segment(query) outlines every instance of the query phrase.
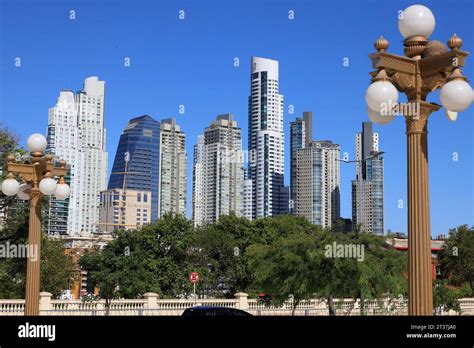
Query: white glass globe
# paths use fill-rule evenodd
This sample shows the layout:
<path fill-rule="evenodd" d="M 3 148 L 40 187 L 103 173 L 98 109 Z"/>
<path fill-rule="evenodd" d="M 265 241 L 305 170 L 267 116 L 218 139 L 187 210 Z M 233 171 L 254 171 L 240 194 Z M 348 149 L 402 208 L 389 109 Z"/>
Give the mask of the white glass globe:
<path fill-rule="evenodd" d="M 40 182 L 39 187 L 41 192 L 45 195 L 50 195 L 54 194 L 57 187 L 57 184 L 55 180 L 51 178 L 43 178 Z"/>
<path fill-rule="evenodd" d="M 373 110 L 368 107 L 367 108 L 367 113 L 369 117 L 370 120 L 375 123 L 380 125 L 384 125 L 389 123 L 394 119 L 395 115 L 381 115 L 380 113 Z"/>
<path fill-rule="evenodd" d="M 62 200 L 63 200 L 69 197 L 70 191 L 70 187 L 66 184 L 57 184 L 56 190 L 55 190 L 54 194 L 57 199 Z"/>
<path fill-rule="evenodd" d="M 29 194 L 28 194 L 23 191 L 30 189 L 31 187 L 31 185 L 25 183 L 21 183 L 23 184 L 20 184 L 19 189 L 17 193 L 19 199 L 24 200 L 29 200 L 30 198 Z"/>
<path fill-rule="evenodd" d="M 384 106 L 386 108 L 391 105 L 390 110 L 398 101 L 398 92 L 394 85 L 390 82 L 386 81 L 377 81 L 372 83 L 367 90 L 365 98 L 369 108 L 377 112 L 381 111 Z"/>
<path fill-rule="evenodd" d="M 46 139 L 42 134 L 36 133 L 31 135 L 30 135 L 28 139 L 27 140 L 27 145 L 29 149 L 30 152 L 43 152 L 46 148 L 47 144 L 47 140 Z"/>
<path fill-rule="evenodd" d="M 422 5 L 412 5 L 405 9 L 399 16 L 398 24 L 399 30 L 403 37 L 406 38 L 413 36 L 426 36 L 427 38 L 431 35 L 434 30 L 435 26 L 435 19 L 433 14 L 430 9 Z"/>
<path fill-rule="evenodd" d="M 2 183 L 1 188 L 3 193 L 8 196 L 12 196 L 16 194 L 17 194 L 20 185 L 15 179 L 9 178 L 11 179 L 5 179 Z"/>
<path fill-rule="evenodd" d="M 440 99 L 443 106 L 448 110 L 456 112 L 461 112 L 468 108 L 472 102 L 472 97 L 473 91 L 470 85 L 466 81 L 462 80 L 452 80 L 444 85 L 441 90 L 440 95 Z"/>
<path fill-rule="evenodd" d="M 457 117 L 458 117 L 458 113 L 453 111 L 448 110 L 444 110 L 446 111 L 446 116 L 448 119 L 449 120 L 453 122 L 456 121 Z"/>

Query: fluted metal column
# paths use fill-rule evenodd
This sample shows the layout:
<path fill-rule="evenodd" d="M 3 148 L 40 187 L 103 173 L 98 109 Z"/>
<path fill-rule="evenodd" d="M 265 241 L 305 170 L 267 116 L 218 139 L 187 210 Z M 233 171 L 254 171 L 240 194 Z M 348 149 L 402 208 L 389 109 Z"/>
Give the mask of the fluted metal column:
<path fill-rule="evenodd" d="M 428 152 L 427 131 L 428 117 L 431 112 L 439 109 L 439 106 L 421 101 L 420 106 L 419 118 L 406 117 L 407 150 L 408 216 L 408 243 L 409 265 L 408 275 L 409 291 L 409 315 L 433 315 L 432 275 L 431 260 L 431 245 L 428 168 Z"/>
<path fill-rule="evenodd" d="M 30 315 L 35 316 L 39 315 L 39 303 L 40 281 L 40 266 L 41 244 L 41 200 L 42 194 L 39 189 L 36 187 L 31 189 L 30 196 L 30 207 L 29 226 L 28 243 L 30 248 L 36 248 L 35 252 L 36 260 L 32 259 L 31 254 L 27 259 L 26 290 L 25 299 L 25 315 Z"/>

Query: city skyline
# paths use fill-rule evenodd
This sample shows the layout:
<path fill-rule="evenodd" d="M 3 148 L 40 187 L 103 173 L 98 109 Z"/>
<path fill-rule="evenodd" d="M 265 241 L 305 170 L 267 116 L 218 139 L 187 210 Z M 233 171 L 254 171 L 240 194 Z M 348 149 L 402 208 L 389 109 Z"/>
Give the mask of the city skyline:
<path fill-rule="evenodd" d="M 130 82 L 133 69 L 156 69 L 156 64 L 140 65 L 140 59 L 130 53 L 131 65 L 128 71 L 122 65 L 125 54 L 115 54 L 118 76 L 111 75 L 112 69 L 88 63 L 78 65 L 78 69 L 62 77 L 52 75 L 53 70 L 47 69 L 52 78 L 41 91 L 25 85 L 25 81 L 39 75 L 30 71 L 34 61 L 27 55 L 23 57 L 21 69 L 14 67 L 14 58 L 22 55 L 21 43 L 25 44 L 25 37 L 18 33 L 20 40 L 14 44 L 8 40 L 2 52 L 4 81 L 9 87 L 8 92 L 2 89 L 2 122 L 20 135 L 22 145 L 30 133 L 39 132 L 43 133 L 47 122 L 47 110 L 41 106 L 47 103 L 51 106 L 59 90 L 75 87 L 87 76 L 97 75 L 107 83 L 108 93 L 106 99 L 105 126 L 107 130 L 107 151 L 113 154 L 119 138 L 117 128 L 123 128 L 130 118 L 147 113 L 157 119 L 175 115 L 187 136 L 187 153 L 191 153 L 196 137 L 216 114 L 233 113 L 246 135 L 246 98 L 249 94 L 248 77 L 250 50 L 256 55 L 280 61 L 280 92 L 285 95 L 285 133 L 288 139 L 289 123 L 305 110 L 312 110 L 314 115 L 313 130 L 316 139 L 329 139 L 341 145 L 341 154 L 348 153 L 351 160 L 355 158 L 353 139 L 362 121 L 367 121 L 363 96 L 366 88 L 366 62 L 355 70 L 359 76 L 348 85 L 344 74 L 354 74 L 353 67 L 371 51 L 371 47 L 359 48 L 355 57 L 353 48 L 344 49 L 338 48 L 329 53 L 328 70 L 333 73 L 331 86 L 342 85 L 340 98 L 347 98 L 348 106 L 324 102 L 329 95 L 322 85 L 316 88 L 321 69 L 317 68 L 307 76 L 294 74 L 296 67 L 311 67 L 306 59 L 302 65 L 296 49 L 293 54 L 286 54 L 270 48 L 272 39 L 263 49 L 257 49 L 250 39 L 248 50 L 236 48 L 234 56 L 226 45 L 227 58 L 220 55 L 219 71 L 230 70 L 218 79 L 230 88 L 214 90 L 209 94 L 184 86 L 180 93 L 176 93 L 175 86 L 152 103 L 132 93 L 126 101 L 119 92 Z M 448 228 L 463 223 L 472 224 L 473 197 L 472 192 L 472 139 L 469 135 L 472 128 L 472 109 L 461 114 L 456 123 L 448 123 L 441 111 L 431 117 L 430 166 L 430 177 L 432 218 L 432 234 L 445 233 Z M 406 232 L 405 139 L 401 136 L 403 124 L 398 118 L 388 127 L 377 126 L 376 131 L 381 134 L 382 144 L 385 154 L 385 230 Z M 351 217 L 350 182 L 355 174 L 352 166 L 341 166 L 341 217 Z M 310 21 L 299 6 L 294 8 L 296 14 L 295 21 L 290 25 L 307 27 Z M 401 36 L 391 29 L 383 33 L 394 46 L 391 50 L 401 52 L 401 45 L 396 42 Z M 201 84 L 208 86 L 216 80 L 205 83 L 207 76 L 212 73 L 212 65 L 204 65 L 203 71 L 196 74 Z M 288 6 L 280 4 L 270 12 L 269 17 L 282 16 L 287 21 Z M 285 146 L 285 185 L 289 185 L 289 143 L 287 139 Z M 472 43 L 472 32 L 461 26 L 461 35 L 467 47 Z M 371 43 L 380 33 L 377 28 L 377 32 L 363 32 L 360 39 Z M 405 2 L 396 5 L 383 7 L 388 16 L 405 7 Z M 192 161 L 188 160 L 188 217 L 190 217 L 190 177 Z M 439 25 L 435 38 L 449 37 L 452 33 L 445 32 L 442 28 L 451 25 Z M 20 97 L 25 98 L 25 93 L 31 98 L 28 107 L 16 102 Z M 201 13 L 206 10 L 187 5 L 191 14 Z M 454 207 L 445 207 L 445 200 L 460 202 Z M 167 14 L 178 22 L 177 8 Z M 308 81 L 309 88 L 294 88 L 303 81 Z M 240 67 L 233 67 L 235 56 L 240 57 Z M 349 57 L 349 67 L 343 68 L 343 57 Z M 189 99 L 193 91 L 203 106 L 198 106 L 196 99 Z M 436 4 L 431 9 L 436 13 L 444 5 Z M 66 13 L 61 13 L 64 17 L 60 25 L 68 25 Z M 138 90 L 147 97 L 155 95 L 144 93 L 146 86 Z M 466 75 L 470 75 L 472 68 L 468 65 L 465 70 Z M 186 109 L 185 114 L 179 114 L 181 104 Z M 294 105 L 294 114 L 289 113 L 289 105 Z M 220 101 L 210 98 L 210 94 L 219 96 Z M 327 43 L 318 40 L 320 46 L 324 48 Z M 75 26 L 80 24 L 79 10 Z M 202 61 L 192 63 L 197 69 Z M 398 208 L 400 198 L 403 202 L 403 208 Z M 356 94 L 358 99 L 352 98 L 347 94 Z M 25 87 L 20 92 L 19 86 L 23 83 Z M 171 60 L 166 66 L 175 66 Z M 357 88 L 357 93 L 353 93 L 352 87 Z M 164 73 L 159 67 L 156 73 Z M 438 142 L 441 137 L 448 141 Z M 378 28 L 383 31 L 390 26 Z M 454 161 L 454 152 L 459 160 Z M 309 33 L 302 33 L 306 39 Z M 143 70 L 137 75 L 143 76 Z M 184 77 L 180 73 L 178 80 Z"/>

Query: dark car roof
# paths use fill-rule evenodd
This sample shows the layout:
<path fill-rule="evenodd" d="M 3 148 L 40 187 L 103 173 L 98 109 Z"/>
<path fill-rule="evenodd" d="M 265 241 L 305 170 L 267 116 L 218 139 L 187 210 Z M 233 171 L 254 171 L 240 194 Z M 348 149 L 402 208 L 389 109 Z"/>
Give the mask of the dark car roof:
<path fill-rule="evenodd" d="M 223 308 L 227 309 L 231 307 L 214 306 L 194 306 L 196 307 L 191 307 L 187 309 L 197 309 L 201 310 L 202 308 L 202 310 L 211 309 L 219 309 Z"/>
<path fill-rule="evenodd" d="M 245 311 L 238 309 L 229 307 L 215 306 L 194 306 L 196 307 L 192 307 L 185 309 L 182 315 L 188 316 L 189 315 L 207 315 L 207 313 L 218 313 L 226 315 L 225 313 L 229 313 L 227 314 L 232 315 L 252 316 L 251 314 Z"/>

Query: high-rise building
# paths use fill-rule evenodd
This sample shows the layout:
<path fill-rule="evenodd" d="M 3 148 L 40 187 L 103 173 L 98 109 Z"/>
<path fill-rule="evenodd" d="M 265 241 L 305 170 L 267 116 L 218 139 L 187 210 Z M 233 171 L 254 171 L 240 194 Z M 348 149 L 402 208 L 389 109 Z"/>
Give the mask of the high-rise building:
<path fill-rule="evenodd" d="M 290 187 L 288 186 L 281 186 L 280 189 L 279 193 L 279 197 L 277 201 L 279 203 L 279 207 L 278 208 L 279 214 L 288 214 L 290 211 L 289 205 L 290 203 Z"/>
<path fill-rule="evenodd" d="M 160 219 L 167 213 L 172 213 L 186 215 L 187 170 L 187 157 L 185 145 L 185 134 L 176 123 L 175 118 L 161 120 L 160 133 L 159 181 L 158 190 L 158 212 Z"/>
<path fill-rule="evenodd" d="M 279 72 L 278 61 L 256 57 L 251 57 L 251 92 L 249 99 L 248 147 L 250 154 L 249 172 L 252 183 L 252 215 L 253 219 L 280 214 L 281 202 L 281 190 L 284 185 L 284 140 L 283 117 L 283 95 L 279 94 Z"/>
<path fill-rule="evenodd" d="M 252 181 L 249 177 L 248 171 L 246 168 L 244 171 L 243 196 L 243 211 L 242 216 L 249 220 L 252 220 L 252 215 L 253 217 L 252 210 L 253 205 L 252 192 L 253 194 L 252 185 Z"/>
<path fill-rule="evenodd" d="M 143 115 L 130 120 L 121 135 L 114 160 L 112 172 L 109 179 L 108 190 L 113 190 L 120 189 L 128 192 L 130 190 L 142 192 L 150 192 L 150 210 L 149 214 L 151 221 L 155 221 L 159 218 L 158 211 L 158 206 L 159 198 L 158 193 L 160 165 L 160 122 L 148 115 Z"/>
<path fill-rule="evenodd" d="M 81 172 L 83 165 L 83 156 L 80 130 L 78 124 L 77 105 L 74 93 L 71 91 L 60 91 L 56 105 L 49 109 L 48 120 L 47 143 L 46 153 L 54 154 L 56 159 L 64 159 L 67 163 L 69 171 L 66 179 L 71 189 L 69 198 L 65 200 L 56 200 L 53 195 L 50 200 L 48 217 L 45 222 L 45 228 L 48 234 L 59 234 L 64 235 L 69 233 L 78 234 L 81 230 L 81 215 L 83 207 L 83 203 L 80 184 L 81 180 Z"/>
<path fill-rule="evenodd" d="M 100 80 L 94 76 L 85 79 L 83 91 L 80 91 L 76 96 L 78 111 L 78 124 L 81 131 L 82 148 L 84 160 L 82 169 L 84 173 L 82 185 L 84 188 L 82 195 L 84 203 L 82 212 L 83 224 L 82 231 L 86 233 L 99 232 L 99 218 L 100 192 L 106 189 L 108 159 L 108 155 L 106 151 L 106 131 L 104 127 L 104 114 L 105 82 Z"/>
<path fill-rule="evenodd" d="M 204 170 L 203 165 L 204 139 L 205 141 L 204 135 L 199 135 L 197 140 L 197 144 L 194 145 L 193 172 L 192 211 L 192 220 L 195 226 L 199 224 L 199 222 L 204 221 L 204 202 L 203 198 L 204 194 Z"/>
<path fill-rule="evenodd" d="M 372 132 L 372 122 L 363 122 L 362 127 L 362 132 L 356 135 L 356 179 L 352 181 L 352 218 L 354 227 L 359 225 L 362 230 L 371 233 L 382 235 L 384 230 L 383 187 L 383 156 L 372 157 L 379 151 L 379 139 L 378 134 Z"/>
<path fill-rule="evenodd" d="M 48 143 L 47 152 L 55 155 L 55 159 L 63 158 L 68 162 L 69 173 L 66 181 L 70 184 L 71 192 L 69 199 L 62 202 L 52 198 L 50 202 L 50 217 L 46 223 L 47 230 L 52 233 L 79 235 L 99 232 L 99 213 L 100 191 L 105 190 L 107 173 L 106 131 L 104 125 L 105 82 L 94 76 L 84 79 L 84 89 L 75 94 L 70 91 L 61 91 L 56 105 L 49 110 L 47 139 Z"/>
<path fill-rule="evenodd" d="M 329 141 L 317 141 L 309 143 L 309 146 L 298 150 L 296 158 L 297 177 L 296 200 L 296 215 L 305 217 L 312 223 L 327 228 L 331 227 L 333 222 L 340 218 L 340 162 L 338 161 L 340 154 L 340 146 Z"/>
<path fill-rule="evenodd" d="M 312 112 L 307 112 L 303 112 L 303 117 L 297 117 L 296 120 L 290 123 L 290 155 L 291 153 L 290 163 L 290 212 L 293 213 L 295 212 L 294 208 L 296 204 L 297 177 L 296 158 L 298 149 L 307 148 L 312 141 Z"/>
<path fill-rule="evenodd" d="M 115 188 L 101 192 L 100 205 L 100 220 L 101 232 L 110 233 L 117 229 L 133 229 L 138 228 L 146 224 L 151 222 L 151 206 L 152 200 L 150 191 L 141 191 L 130 189 L 125 189 Z"/>
<path fill-rule="evenodd" d="M 193 220 L 195 225 L 216 222 L 221 215 L 226 215 L 233 213 L 237 216 L 242 216 L 243 204 L 243 182 L 244 178 L 241 130 L 231 114 L 218 115 L 204 133 L 204 139 L 198 137 L 198 143 L 195 147 L 195 152 L 193 182 Z"/>

